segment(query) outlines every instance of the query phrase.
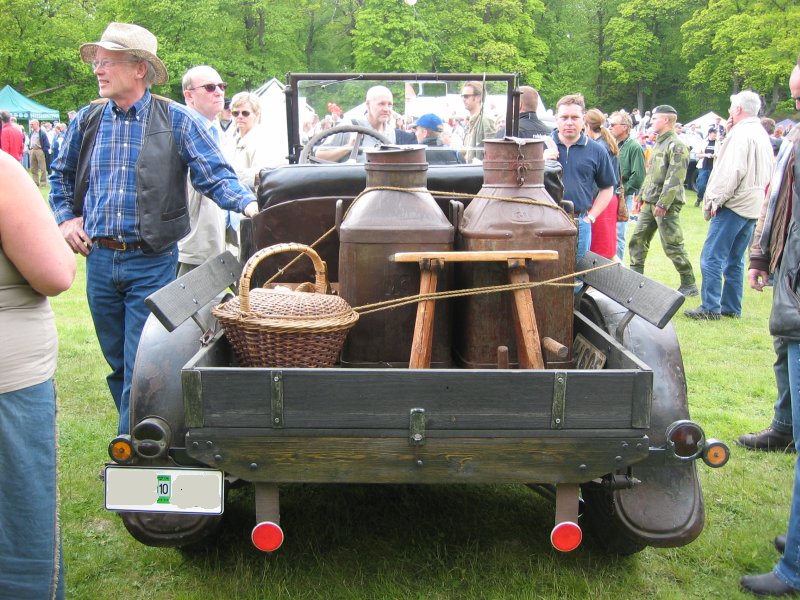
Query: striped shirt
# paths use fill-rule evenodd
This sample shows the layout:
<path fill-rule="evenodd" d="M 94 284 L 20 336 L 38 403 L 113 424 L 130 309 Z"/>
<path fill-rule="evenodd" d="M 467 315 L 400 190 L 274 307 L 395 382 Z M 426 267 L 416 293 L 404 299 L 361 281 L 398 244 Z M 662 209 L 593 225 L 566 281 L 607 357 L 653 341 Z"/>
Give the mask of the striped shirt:
<path fill-rule="evenodd" d="M 84 201 L 83 228 L 90 238 L 109 237 L 126 242 L 141 241 L 140 218 L 137 201 L 136 167 L 144 139 L 144 127 L 153 100 L 149 91 L 128 110 L 124 112 L 111 100 L 105 105 L 91 157 L 89 184 Z M 205 123 L 187 107 L 173 102 L 169 106 L 174 141 L 179 154 L 189 168 L 192 185 L 223 208 L 240 212 L 256 197 L 239 182 L 235 172 L 224 157 L 218 144 L 212 137 Z M 82 138 L 81 126 L 90 107 L 83 107 L 70 124 L 63 142 L 63 150 L 52 165 L 50 202 L 58 224 L 76 217 L 73 211 L 75 177 Z"/>

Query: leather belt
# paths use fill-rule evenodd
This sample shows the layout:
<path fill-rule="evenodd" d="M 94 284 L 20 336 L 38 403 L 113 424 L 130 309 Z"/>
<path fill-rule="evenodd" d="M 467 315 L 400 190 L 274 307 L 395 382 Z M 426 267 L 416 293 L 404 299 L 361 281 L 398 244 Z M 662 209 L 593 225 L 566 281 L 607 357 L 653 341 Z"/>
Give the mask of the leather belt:
<path fill-rule="evenodd" d="M 136 242 L 121 242 L 111 238 L 95 238 L 93 242 L 103 248 L 119 251 L 125 251 L 142 249 L 144 247 L 144 243 L 140 241 Z"/>

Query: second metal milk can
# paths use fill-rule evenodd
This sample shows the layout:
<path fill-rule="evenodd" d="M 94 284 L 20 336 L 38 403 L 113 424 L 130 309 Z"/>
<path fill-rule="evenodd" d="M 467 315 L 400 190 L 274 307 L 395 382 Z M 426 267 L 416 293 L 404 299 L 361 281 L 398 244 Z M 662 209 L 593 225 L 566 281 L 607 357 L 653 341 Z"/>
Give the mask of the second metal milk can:
<path fill-rule="evenodd" d="M 489 140 L 485 141 L 484 184 L 478 196 L 494 197 L 472 199 L 462 216 L 457 244 L 459 250 L 558 250 L 558 261 L 529 262 L 527 270 L 531 281 L 543 281 L 575 271 L 577 230 L 571 218 L 555 204 L 544 187 L 543 140 L 507 138 L 503 140 Z M 512 297 L 510 291 L 460 298 L 456 305 L 454 355 L 461 365 L 470 368 L 496 368 L 498 346 L 508 346 L 511 365 L 516 366 L 517 359 Z M 545 365 L 551 368 L 570 362 L 573 332 L 573 289 L 570 285 L 533 287 L 532 296 L 540 338 L 549 337 L 569 349 L 567 359 L 561 359 L 544 352 Z M 509 280 L 507 264 L 502 263 L 467 263 L 458 265 L 456 271 L 457 287 L 471 288 L 507 284 Z M 498 197 L 510 198 L 517 201 L 493 199 Z M 561 282 L 569 285 L 573 281 L 569 279 Z"/>

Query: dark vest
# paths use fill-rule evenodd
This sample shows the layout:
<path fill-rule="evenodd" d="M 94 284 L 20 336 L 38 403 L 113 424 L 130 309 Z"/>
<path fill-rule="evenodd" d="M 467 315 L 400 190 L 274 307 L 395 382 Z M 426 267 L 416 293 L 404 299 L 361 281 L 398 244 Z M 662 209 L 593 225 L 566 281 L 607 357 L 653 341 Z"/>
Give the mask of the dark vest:
<path fill-rule="evenodd" d="M 179 154 L 174 139 L 169 111 L 171 100 L 153 95 L 148 114 L 143 142 L 136 168 L 137 200 L 142 240 L 146 245 L 145 253 L 159 253 L 190 232 L 186 187 L 188 167 Z M 85 196 L 89 185 L 90 160 L 106 101 L 102 100 L 94 102 L 82 124 L 81 130 L 83 134 L 76 172 L 73 212 L 77 215 L 82 215 Z"/>

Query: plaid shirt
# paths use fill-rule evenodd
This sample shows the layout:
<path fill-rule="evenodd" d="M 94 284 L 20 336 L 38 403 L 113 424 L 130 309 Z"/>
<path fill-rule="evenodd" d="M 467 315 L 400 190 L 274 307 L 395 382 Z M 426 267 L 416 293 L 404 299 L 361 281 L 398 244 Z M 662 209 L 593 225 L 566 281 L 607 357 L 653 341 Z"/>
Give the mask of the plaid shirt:
<path fill-rule="evenodd" d="M 84 230 L 90 238 L 110 237 L 127 242 L 141 241 L 140 222 L 137 201 L 136 167 L 144 138 L 144 128 L 152 101 L 150 92 L 146 91 L 145 95 L 127 111 L 122 110 L 111 100 L 104 107 L 90 162 L 90 180 L 84 203 Z M 256 198 L 239 180 L 201 119 L 183 105 L 171 103 L 169 107 L 175 144 L 181 157 L 189 167 L 192 185 L 223 208 L 240 212 Z M 70 124 L 63 143 L 63 150 L 52 165 L 50 202 L 58 223 L 77 217 L 73 210 L 76 167 L 83 137 L 80 127 L 90 107 L 84 107 Z"/>

